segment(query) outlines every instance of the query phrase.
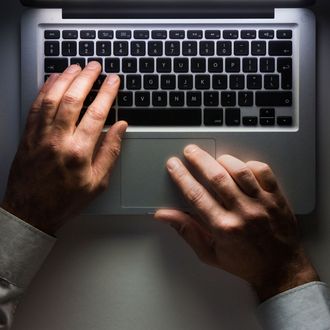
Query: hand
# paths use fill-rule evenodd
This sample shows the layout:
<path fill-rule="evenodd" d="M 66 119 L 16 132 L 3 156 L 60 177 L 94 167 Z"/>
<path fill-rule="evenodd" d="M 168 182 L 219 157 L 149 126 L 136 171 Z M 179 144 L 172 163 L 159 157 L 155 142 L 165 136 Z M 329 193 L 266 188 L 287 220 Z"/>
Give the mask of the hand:
<path fill-rule="evenodd" d="M 299 239 L 297 222 L 295 217 L 280 189 L 276 179 L 270 167 L 263 163 L 252 161 L 245 163 L 229 155 L 224 155 L 216 160 L 197 146 L 192 145 L 185 148 L 184 155 L 188 162 L 206 184 L 202 184 L 196 180 L 179 159 L 173 157 L 167 162 L 168 172 L 194 210 L 195 216 L 191 216 L 178 210 L 158 210 L 154 217 L 158 220 L 171 224 L 194 250 L 201 260 L 210 265 L 215 266 L 242 278 L 250 283 L 256 291 L 261 301 L 296 286 L 319 279 L 316 272 L 305 254 Z"/>
<path fill-rule="evenodd" d="M 78 125 L 77 124 L 84 101 L 101 71 L 101 65 L 96 62 L 90 62 L 83 71 L 78 65 L 73 65 L 66 69 L 62 75 L 54 74 L 48 79 L 34 103 L 28 116 L 26 129 L 11 169 L 4 200 L 1 206 L 9 212 L 43 231 L 52 234 L 68 219 L 79 211 L 100 192 L 107 187 L 111 170 L 120 152 L 121 140 L 127 128 L 127 122 L 118 122 L 110 128 L 105 136 L 101 134 L 110 109 L 116 97 L 120 83 L 117 75 L 108 76 L 101 88 L 95 100 L 89 107 Z"/>

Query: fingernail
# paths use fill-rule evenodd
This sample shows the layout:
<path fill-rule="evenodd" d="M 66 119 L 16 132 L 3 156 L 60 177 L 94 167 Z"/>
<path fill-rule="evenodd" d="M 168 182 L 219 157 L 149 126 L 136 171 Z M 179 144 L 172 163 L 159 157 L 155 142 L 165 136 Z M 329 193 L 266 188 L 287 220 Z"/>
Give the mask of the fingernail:
<path fill-rule="evenodd" d="M 70 66 L 69 66 L 66 71 L 69 73 L 74 73 L 81 69 L 79 65 L 74 64 Z"/>
<path fill-rule="evenodd" d="M 167 162 L 167 168 L 172 171 L 176 169 L 180 166 L 180 161 L 179 163 L 178 159 L 174 158 L 170 158 Z"/>
<path fill-rule="evenodd" d="M 100 67 L 100 63 L 96 61 L 92 61 L 88 63 L 88 67 L 92 69 L 95 69 Z"/>
<path fill-rule="evenodd" d="M 112 74 L 108 76 L 107 81 L 108 85 L 110 85 L 111 86 L 116 84 L 117 82 L 118 84 L 119 79 L 118 75 L 114 74 Z"/>
<path fill-rule="evenodd" d="M 195 145 L 192 144 L 187 146 L 186 147 L 184 150 L 185 153 L 188 154 L 193 152 L 197 150 L 198 147 Z"/>

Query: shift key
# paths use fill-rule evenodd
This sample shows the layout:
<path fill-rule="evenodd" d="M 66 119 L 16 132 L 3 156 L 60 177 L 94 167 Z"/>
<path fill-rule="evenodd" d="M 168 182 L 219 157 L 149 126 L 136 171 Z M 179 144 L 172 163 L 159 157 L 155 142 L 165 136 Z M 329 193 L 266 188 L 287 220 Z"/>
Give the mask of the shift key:
<path fill-rule="evenodd" d="M 291 107 L 293 102 L 292 101 L 292 92 L 257 92 L 256 95 L 256 105 L 259 107 Z"/>

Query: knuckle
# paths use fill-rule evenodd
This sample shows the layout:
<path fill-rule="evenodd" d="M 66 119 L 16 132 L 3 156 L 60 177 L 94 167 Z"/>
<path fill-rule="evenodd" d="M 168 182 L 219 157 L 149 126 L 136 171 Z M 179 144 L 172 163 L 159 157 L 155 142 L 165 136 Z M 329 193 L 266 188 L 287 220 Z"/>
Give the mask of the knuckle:
<path fill-rule="evenodd" d="M 228 218 L 221 221 L 221 222 L 217 224 L 216 229 L 217 230 L 221 232 L 229 235 L 233 235 L 238 234 L 244 232 L 245 228 L 245 224 L 243 221 L 236 219 Z"/>
<path fill-rule="evenodd" d="M 186 195 L 187 199 L 193 204 L 198 206 L 199 205 L 201 204 L 205 196 L 205 194 L 203 190 L 195 185 L 194 185 L 187 191 Z"/>
<path fill-rule="evenodd" d="M 71 93 L 67 93 L 63 96 L 62 101 L 64 103 L 70 105 L 76 105 L 82 103 L 82 98 L 77 95 Z"/>
<path fill-rule="evenodd" d="M 250 178 L 251 177 L 251 173 L 248 167 L 241 167 L 233 172 L 233 176 L 240 180 L 246 180 Z"/>
<path fill-rule="evenodd" d="M 57 106 L 57 102 L 55 98 L 54 97 L 50 95 L 46 95 L 42 102 L 42 108 L 46 110 L 55 108 Z"/>
<path fill-rule="evenodd" d="M 88 111 L 89 116 L 94 120 L 99 121 L 103 121 L 105 119 L 105 115 L 104 114 L 97 106 L 92 104 L 92 105 L 89 106 Z"/>
<path fill-rule="evenodd" d="M 112 147 L 108 149 L 109 158 L 113 159 L 117 159 L 119 157 L 121 150 L 120 146 L 118 145 L 113 145 Z"/>
<path fill-rule="evenodd" d="M 72 165 L 73 166 L 82 165 L 86 164 L 87 160 L 87 158 L 85 150 L 82 145 L 78 144 L 76 144 L 68 150 L 66 157 L 66 162 L 68 166 Z"/>
<path fill-rule="evenodd" d="M 224 183 L 227 179 L 227 174 L 223 172 L 218 172 L 217 174 L 213 175 L 210 179 L 211 184 L 215 186 L 219 186 L 224 184 Z"/>

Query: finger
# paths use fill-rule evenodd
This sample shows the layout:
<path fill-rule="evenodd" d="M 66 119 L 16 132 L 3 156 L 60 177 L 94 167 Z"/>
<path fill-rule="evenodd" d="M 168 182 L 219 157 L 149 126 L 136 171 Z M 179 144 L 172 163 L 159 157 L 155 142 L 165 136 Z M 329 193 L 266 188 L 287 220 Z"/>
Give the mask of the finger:
<path fill-rule="evenodd" d="M 127 127 L 127 122 L 120 121 L 111 127 L 106 134 L 96 155 L 94 159 L 93 166 L 94 169 L 97 174 L 97 179 L 99 182 L 103 181 L 107 181 L 113 167 L 120 153 L 121 147 L 121 142 L 126 131 Z M 107 184 L 107 182 L 104 183 Z"/>
<path fill-rule="evenodd" d="M 193 218 L 186 214 L 182 212 L 175 210 L 158 210 L 154 216 L 157 221 L 164 222 L 170 224 L 178 233 L 191 247 L 195 252 L 201 261 L 210 265 L 215 266 L 216 264 L 216 254 L 214 248 L 214 237 L 208 232 L 199 225 Z"/>
<path fill-rule="evenodd" d="M 79 117 L 83 104 L 91 89 L 95 81 L 100 74 L 101 70 L 101 66 L 98 62 L 94 61 L 88 64 L 75 78 L 70 85 L 65 91 L 62 95 L 62 99 L 59 105 L 59 108 L 54 119 L 54 123 L 55 127 L 60 128 L 72 134 L 76 126 L 76 123 Z"/>
<path fill-rule="evenodd" d="M 107 118 L 112 105 L 117 95 L 120 84 L 120 80 L 118 76 L 114 74 L 107 77 L 102 86 L 94 102 L 90 105 L 79 124 L 74 134 L 77 139 L 87 139 L 88 141 L 89 148 L 94 149 L 97 141 L 104 127 L 105 122 Z"/>
<path fill-rule="evenodd" d="M 272 193 L 277 192 L 279 189 L 278 183 L 276 178 L 271 168 L 266 164 L 261 162 L 255 161 L 250 161 L 246 163 L 247 165 L 251 170 L 262 188 L 266 191 Z"/>
<path fill-rule="evenodd" d="M 54 73 L 48 78 L 42 87 L 37 97 L 32 106 L 27 118 L 26 127 L 26 132 L 30 132 L 35 129 L 38 125 L 39 120 L 38 120 L 40 112 L 41 112 L 42 102 L 46 94 L 52 87 L 60 75 L 61 74 Z"/>
<path fill-rule="evenodd" d="M 237 205 L 240 200 L 245 196 L 243 194 L 225 168 L 220 164 L 209 154 L 195 145 L 188 145 L 184 150 L 184 154 L 187 160 L 196 168 L 198 172 L 203 178 L 207 180 L 211 187 L 215 192 L 226 208 L 229 209 Z"/>
<path fill-rule="evenodd" d="M 219 218 L 225 216 L 225 211 L 223 208 L 198 181 L 194 178 L 183 164 L 179 159 L 174 157 L 168 160 L 167 165 L 168 170 L 171 177 L 183 194 L 186 199 L 193 207 L 201 217 L 201 221 L 202 219 L 211 231 L 216 227 Z"/>
<path fill-rule="evenodd" d="M 42 101 L 41 107 L 42 109 L 41 114 L 43 122 L 47 125 L 50 125 L 53 121 L 63 96 L 71 84 L 80 72 L 82 68 L 78 65 L 71 65 L 59 76 L 52 86 L 52 88 L 48 90 Z"/>
<path fill-rule="evenodd" d="M 261 188 L 252 171 L 247 165 L 247 164 L 240 160 L 232 156 L 228 155 L 223 155 L 217 159 L 217 160 L 227 171 L 231 176 L 243 192 L 252 197 L 256 197 L 261 192 Z"/>

